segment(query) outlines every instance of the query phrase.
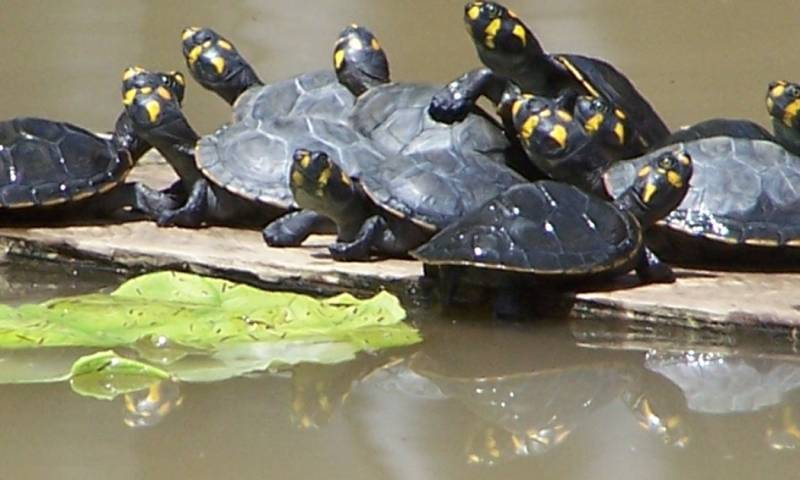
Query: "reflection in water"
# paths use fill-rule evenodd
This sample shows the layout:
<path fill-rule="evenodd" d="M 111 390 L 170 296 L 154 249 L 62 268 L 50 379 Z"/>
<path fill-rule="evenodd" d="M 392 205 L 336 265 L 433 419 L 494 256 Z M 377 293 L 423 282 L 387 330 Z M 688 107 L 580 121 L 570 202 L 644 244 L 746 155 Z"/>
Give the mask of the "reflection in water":
<path fill-rule="evenodd" d="M 151 427 L 158 424 L 169 414 L 183 403 L 179 382 L 167 379 L 152 385 L 149 388 L 129 393 L 124 395 L 125 416 L 123 422 L 128 426 L 133 428 L 144 427 Z"/>

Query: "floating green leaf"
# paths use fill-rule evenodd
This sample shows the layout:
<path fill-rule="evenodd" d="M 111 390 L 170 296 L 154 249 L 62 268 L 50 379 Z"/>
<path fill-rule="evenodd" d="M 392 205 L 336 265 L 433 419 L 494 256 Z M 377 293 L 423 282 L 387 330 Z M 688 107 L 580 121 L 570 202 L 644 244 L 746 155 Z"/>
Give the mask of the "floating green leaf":
<path fill-rule="evenodd" d="M 118 356 L 114 351 L 102 351 L 94 354 L 82 357 L 72 365 L 70 382 L 72 389 L 79 394 L 100 399 L 110 400 L 119 395 L 144 389 L 155 383 L 170 378 L 170 373 L 142 362 Z"/>

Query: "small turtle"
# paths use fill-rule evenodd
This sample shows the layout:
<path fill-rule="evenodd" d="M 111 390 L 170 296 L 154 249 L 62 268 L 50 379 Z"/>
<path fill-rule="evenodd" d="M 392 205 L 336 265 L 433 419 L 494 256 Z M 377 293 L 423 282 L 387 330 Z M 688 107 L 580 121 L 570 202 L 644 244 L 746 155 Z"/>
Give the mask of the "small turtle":
<path fill-rule="evenodd" d="M 624 145 L 618 150 L 618 156 L 625 159 L 645 153 L 669 135 L 668 128 L 648 102 L 622 73 L 603 60 L 574 54 L 547 54 L 532 32 L 509 10 L 498 3 L 486 1 L 470 1 L 465 8 L 465 21 L 482 63 L 487 67 L 471 71 L 450 84 L 435 97 L 431 105 L 431 115 L 440 120 L 451 122 L 461 118 L 472 108 L 478 96 L 485 95 L 498 105 L 505 96 L 519 88 L 524 92 L 549 97 L 556 97 L 569 90 L 604 99 L 624 119 L 628 135 Z"/>
<path fill-rule="evenodd" d="M 351 171 L 358 172 L 358 163 L 362 156 L 382 158 L 381 154 L 373 149 L 369 141 L 345 124 L 318 117 L 280 117 L 251 122 L 243 121 L 222 127 L 213 134 L 200 138 L 187 121 L 174 97 L 167 97 L 150 90 L 138 89 L 126 99 L 127 111 L 139 135 L 159 150 L 176 171 L 185 190 L 191 192 L 186 204 L 177 209 L 163 211 L 158 219 L 160 224 L 195 227 L 204 224 L 219 224 L 263 227 L 279 216 L 296 208 L 288 183 L 291 153 L 302 144 L 328 150 Z M 320 226 L 321 216 L 309 210 L 307 215 L 295 218 L 295 225 L 304 229 L 303 237 Z"/>
<path fill-rule="evenodd" d="M 337 260 L 353 261 L 370 259 L 373 253 L 383 256 L 407 256 L 409 250 L 421 245 L 436 232 L 511 186 L 525 181 L 522 177 L 503 164 L 464 156 L 433 156 L 414 154 L 385 157 L 374 157 L 368 162 L 361 161 L 361 174 L 354 180 L 324 152 L 302 149 L 295 152 L 291 172 L 291 186 L 295 199 L 301 207 L 317 211 L 336 222 L 338 233 L 337 242 L 329 247 L 332 257 Z"/>
<path fill-rule="evenodd" d="M 775 134 L 773 139 L 753 139 L 748 137 L 714 136 L 670 145 L 638 159 L 616 163 L 603 177 L 610 194 L 616 194 L 624 189 L 644 163 L 670 149 L 682 148 L 694 159 L 695 171 L 688 194 L 681 204 L 648 232 L 648 242 L 658 254 L 675 263 L 733 268 L 745 267 L 797 269 L 800 264 L 800 192 L 797 188 L 800 182 L 800 85 L 787 82 L 774 82 L 768 87 L 767 106 L 773 122 Z"/>
<path fill-rule="evenodd" d="M 59 218 L 66 210 L 73 210 L 83 217 L 90 215 L 109 215 L 130 207 L 141 213 L 150 214 L 154 211 L 175 206 L 175 201 L 169 195 L 155 191 L 139 183 L 124 182 L 126 177 L 137 161 L 151 146 L 134 132 L 131 120 L 124 111 L 119 117 L 110 138 L 103 137 L 72 124 L 39 118 L 17 118 L 0 122 L 0 211 L 4 217 L 31 220 L 54 215 Z M 180 73 L 151 73 L 132 67 L 123 74 L 123 93 L 135 88 L 163 94 L 181 101 L 184 91 L 184 79 Z"/>
<path fill-rule="evenodd" d="M 549 285 L 617 276 L 635 269 L 640 279 L 647 282 L 667 282 L 675 280 L 671 270 L 650 254 L 644 246 L 643 232 L 679 204 L 687 191 L 692 172 L 691 158 L 680 151 L 669 151 L 653 157 L 639 171 L 635 181 L 612 203 L 567 184 L 546 180 L 514 186 L 441 231 L 427 243 L 411 252 L 412 256 L 424 262 L 428 273 L 439 277 L 445 303 L 452 299 L 456 281 L 498 288 L 498 304 L 506 294 L 524 291 L 531 285 Z"/>

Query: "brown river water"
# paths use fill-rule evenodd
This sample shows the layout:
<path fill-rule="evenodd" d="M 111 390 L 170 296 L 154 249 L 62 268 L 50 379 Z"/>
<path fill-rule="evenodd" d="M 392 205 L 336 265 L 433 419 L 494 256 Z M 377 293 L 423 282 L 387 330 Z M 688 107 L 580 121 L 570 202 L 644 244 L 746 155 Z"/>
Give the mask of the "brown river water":
<path fill-rule="evenodd" d="M 699 346 L 698 337 L 669 330 L 658 343 L 642 341 L 623 328 L 613 329 L 603 322 L 535 320 L 501 324 L 477 314 L 447 314 L 412 306 L 409 316 L 426 338 L 420 346 L 369 356 L 339 366 L 301 366 L 292 371 L 211 383 L 181 384 L 168 391 L 163 413 L 141 425 L 120 400 L 105 402 L 77 396 L 65 384 L 0 386 L 0 479 L 81 478 L 149 479 L 276 478 L 400 478 L 717 479 L 797 478 L 800 467 L 800 362 L 791 345 L 777 345 L 766 340 L 709 336 L 701 342 L 725 345 L 724 349 Z M 478 63 L 462 26 L 462 0 L 351 0 L 196 2 L 3 0 L 0 18 L 0 118 L 31 114 L 70 121 L 98 131 L 110 129 L 120 109 L 119 81 L 122 70 L 133 63 L 156 69 L 185 69 L 179 47 L 179 31 L 188 25 L 211 26 L 232 40 L 267 82 L 330 65 L 333 40 L 342 27 L 354 21 L 372 28 L 388 53 L 395 80 L 445 83 Z M 794 42 L 800 3 L 795 0 L 678 0 L 670 2 L 618 0 L 508 1 L 550 51 L 585 53 L 608 59 L 630 76 L 672 127 L 717 116 L 750 118 L 766 124 L 764 96 L 769 80 L 800 80 Z M 24 265 L 0 266 L 0 302 L 16 303 L 93 290 L 120 282 L 117 276 Z M 208 132 L 229 117 L 227 105 L 190 81 L 185 107 L 199 132 Z"/>

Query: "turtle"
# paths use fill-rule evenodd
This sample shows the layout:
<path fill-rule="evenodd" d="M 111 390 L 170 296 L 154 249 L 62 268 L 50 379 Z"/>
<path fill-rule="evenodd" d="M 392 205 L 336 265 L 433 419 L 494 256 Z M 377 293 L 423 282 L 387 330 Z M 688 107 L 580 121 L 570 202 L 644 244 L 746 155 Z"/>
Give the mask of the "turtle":
<path fill-rule="evenodd" d="M 498 105 L 509 92 L 521 92 L 550 97 L 556 97 L 569 90 L 605 99 L 624 120 L 628 133 L 625 143 L 617 152 L 620 159 L 642 155 L 670 134 L 669 129 L 651 105 L 624 74 L 604 60 L 576 54 L 547 54 L 529 28 L 511 11 L 498 3 L 487 1 L 471 1 L 465 5 L 465 23 L 481 60 L 485 67 L 468 72 L 452 82 L 435 96 L 431 104 L 430 113 L 436 119 L 447 122 L 457 121 L 470 111 L 479 96 L 485 95 Z"/>
<path fill-rule="evenodd" d="M 353 179 L 324 151 L 301 149 L 294 153 L 291 171 L 291 188 L 295 199 L 301 207 L 314 210 L 335 221 L 337 228 L 337 242 L 328 247 L 332 258 L 339 261 L 361 261 L 371 259 L 374 254 L 386 257 L 407 257 L 408 251 L 424 243 L 435 233 L 512 185 L 524 183 L 525 179 L 504 164 L 470 156 L 415 153 L 373 158 L 370 162 L 361 162 L 361 174 Z"/>
<path fill-rule="evenodd" d="M 376 149 L 387 157 L 392 157 L 392 168 L 399 169 L 403 158 L 424 158 L 428 162 L 457 167 L 459 162 L 469 165 L 480 162 L 501 163 L 520 163 L 516 158 L 523 156 L 509 140 L 501 127 L 485 112 L 477 110 L 455 125 L 444 124 L 433 120 L 427 112 L 432 97 L 438 90 L 439 86 L 413 83 L 394 83 L 388 81 L 388 64 L 381 46 L 372 33 L 364 26 L 350 25 L 341 32 L 334 48 L 333 63 L 340 82 L 357 97 L 346 122 L 371 142 Z M 293 217 L 287 216 L 276 221 L 265 230 L 265 238 L 270 245 L 298 245 L 305 237 L 305 232 L 293 226 Z M 339 164 L 351 178 L 358 177 L 346 164 Z M 369 167 L 374 168 L 376 162 L 369 162 Z"/>
<path fill-rule="evenodd" d="M 20 117 L 0 122 L 0 214 L 4 219 L 37 220 L 52 217 L 58 219 L 68 212 L 74 212 L 81 217 L 114 215 L 129 207 L 148 217 L 158 210 L 174 206 L 176 201 L 171 194 L 158 192 L 140 183 L 124 181 L 139 158 L 149 149 L 150 145 L 134 132 L 130 118 L 124 111 L 117 119 L 114 132 L 109 136 L 102 136 L 70 123 L 32 117 Z M 136 88 L 160 92 L 181 101 L 185 83 L 183 76 L 178 72 L 148 72 L 134 67 L 125 71 L 123 78 L 123 92 Z"/>
<path fill-rule="evenodd" d="M 626 182 L 630 182 L 638 168 L 651 157 L 673 148 L 681 148 L 694 158 L 695 172 L 688 194 L 681 204 L 648 232 L 648 243 L 658 254 L 671 262 L 691 266 L 699 265 L 729 269 L 783 269 L 796 270 L 800 264 L 800 194 L 796 187 L 800 182 L 800 90 L 800 84 L 781 81 L 771 83 L 768 88 L 767 106 L 773 122 L 775 133 L 772 139 L 726 136 L 715 136 L 676 143 L 657 150 L 643 157 L 614 164 L 603 176 L 605 186 L 612 195 L 621 191 Z"/>
<path fill-rule="evenodd" d="M 450 303 L 459 281 L 496 290 L 496 313 L 506 312 L 505 302 L 532 288 L 560 286 L 566 292 L 587 281 L 604 281 L 634 269 L 642 282 L 672 282 L 675 278 L 671 269 L 649 253 L 644 244 L 644 231 L 678 205 L 686 193 L 692 173 L 692 158 L 679 150 L 672 150 L 653 157 L 642 167 L 628 189 L 612 203 L 566 183 L 544 180 L 513 186 L 442 230 L 426 243 L 411 252 L 411 256 L 422 261 L 428 276 L 438 278 L 444 304 Z"/>

